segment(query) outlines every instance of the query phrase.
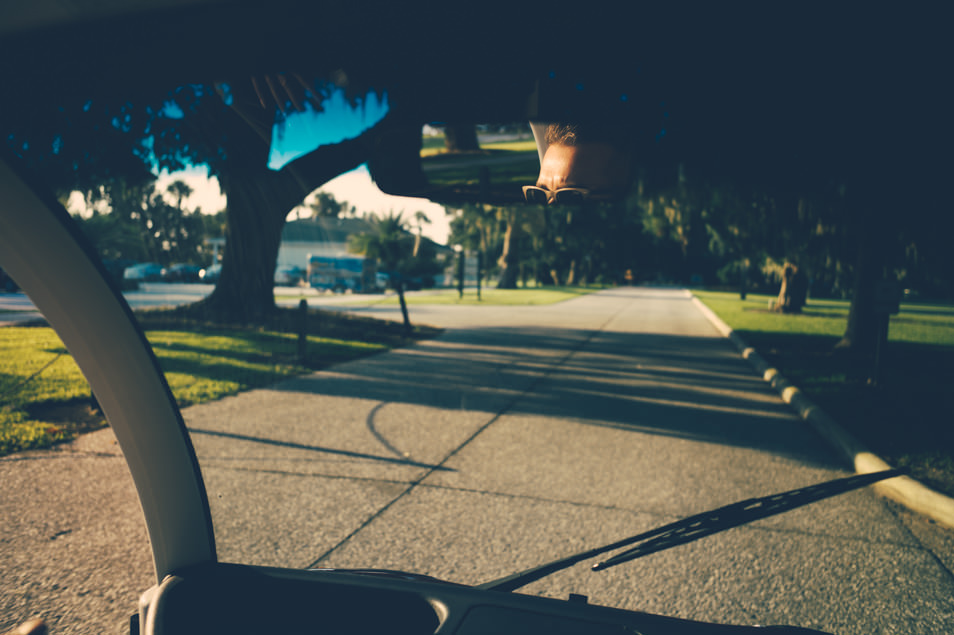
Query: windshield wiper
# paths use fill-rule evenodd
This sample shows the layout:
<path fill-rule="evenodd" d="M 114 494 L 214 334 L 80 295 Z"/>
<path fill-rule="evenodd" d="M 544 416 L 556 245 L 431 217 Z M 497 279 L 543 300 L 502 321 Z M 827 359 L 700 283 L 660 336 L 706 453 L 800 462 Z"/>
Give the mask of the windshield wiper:
<path fill-rule="evenodd" d="M 765 497 L 748 499 L 692 516 L 610 544 L 583 552 L 479 585 L 479 589 L 502 591 L 513 591 L 530 583 L 585 560 L 637 543 L 642 543 L 593 566 L 594 571 L 603 570 L 616 565 L 735 527 L 863 487 L 876 482 L 905 474 L 905 469 L 894 469 L 838 479 Z"/>

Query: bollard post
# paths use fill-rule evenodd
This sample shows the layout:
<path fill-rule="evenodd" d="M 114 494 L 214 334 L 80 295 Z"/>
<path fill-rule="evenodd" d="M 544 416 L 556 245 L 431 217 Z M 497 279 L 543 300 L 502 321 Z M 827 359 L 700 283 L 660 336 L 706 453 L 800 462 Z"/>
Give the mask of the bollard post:
<path fill-rule="evenodd" d="M 464 284 L 465 266 L 465 251 L 462 249 L 458 254 L 458 287 L 459 299 L 463 297 Z"/>
<path fill-rule="evenodd" d="M 300 300 L 298 308 L 298 344 L 297 348 L 299 364 L 305 365 L 307 358 L 307 344 L 308 322 L 308 316 L 307 312 L 308 306 L 307 302 L 304 298 Z"/>

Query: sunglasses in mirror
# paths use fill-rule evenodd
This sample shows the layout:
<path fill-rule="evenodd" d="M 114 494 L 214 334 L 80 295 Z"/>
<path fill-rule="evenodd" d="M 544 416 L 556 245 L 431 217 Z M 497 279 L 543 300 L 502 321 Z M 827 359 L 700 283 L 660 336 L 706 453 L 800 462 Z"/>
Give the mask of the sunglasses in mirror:
<path fill-rule="evenodd" d="M 543 188 L 536 186 L 528 185 L 523 187 L 523 193 L 526 201 L 532 203 L 544 205 L 556 204 L 563 205 L 581 204 L 585 200 L 591 196 L 591 190 L 584 188 L 562 188 L 554 190 Z"/>
<path fill-rule="evenodd" d="M 523 197 L 529 203 L 535 203 L 539 205 L 580 205 L 588 201 L 606 201 L 613 200 L 613 193 L 596 191 L 581 187 L 562 187 L 556 190 L 549 190 L 544 187 L 539 187 L 535 185 L 523 185 Z"/>

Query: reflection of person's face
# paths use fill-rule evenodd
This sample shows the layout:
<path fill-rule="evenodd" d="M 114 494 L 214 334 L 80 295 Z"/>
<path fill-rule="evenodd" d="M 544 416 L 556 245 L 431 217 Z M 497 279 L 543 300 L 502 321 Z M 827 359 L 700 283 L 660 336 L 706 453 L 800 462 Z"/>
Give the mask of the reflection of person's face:
<path fill-rule="evenodd" d="M 607 143 L 587 143 L 574 146 L 551 144 L 546 148 L 536 186 L 553 191 L 562 188 L 585 188 L 595 193 L 600 192 L 614 193 L 622 191 L 628 186 L 629 170 L 629 161 Z"/>

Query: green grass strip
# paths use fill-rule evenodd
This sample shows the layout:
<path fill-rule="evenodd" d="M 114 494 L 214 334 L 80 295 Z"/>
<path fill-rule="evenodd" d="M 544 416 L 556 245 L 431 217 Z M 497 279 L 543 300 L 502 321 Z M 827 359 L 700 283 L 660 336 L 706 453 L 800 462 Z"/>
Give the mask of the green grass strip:
<path fill-rule="evenodd" d="M 193 332 L 176 330 L 149 330 L 147 334 L 179 406 L 202 403 L 254 388 L 270 385 L 285 378 L 310 372 L 317 368 L 387 350 L 387 345 L 308 335 L 308 357 L 303 365 L 298 359 L 297 335 L 272 331 L 228 329 Z M 0 327 L 0 451 L 0 456 L 23 450 L 47 447 L 57 442 L 73 438 L 80 433 L 106 424 L 93 405 L 89 386 L 76 364 L 52 329 L 47 327 Z"/>
<path fill-rule="evenodd" d="M 784 333 L 836 337 L 840 338 L 845 331 L 850 303 L 846 300 L 810 299 L 802 314 L 782 314 L 770 310 L 769 302 L 775 300 L 774 296 L 748 294 L 744 301 L 735 293 L 704 291 L 694 291 L 694 294 L 736 331 L 756 331 L 766 333 Z M 889 318 L 889 341 L 915 343 L 936 346 L 954 346 L 954 308 L 948 305 L 917 303 L 902 303 L 900 313 Z"/>
<path fill-rule="evenodd" d="M 742 301 L 737 293 L 698 291 L 693 293 L 777 369 L 851 433 L 891 464 L 909 467 L 914 477 L 942 492 L 954 496 L 954 427 L 951 422 L 948 392 L 954 381 L 954 306 L 922 303 L 902 303 L 900 313 L 890 317 L 887 342 L 877 374 L 873 359 L 855 357 L 835 347 L 846 330 L 849 301 L 811 299 L 802 315 L 787 315 L 769 311 L 771 296 L 749 295 Z M 868 380 L 878 375 L 875 384 Z"/>

